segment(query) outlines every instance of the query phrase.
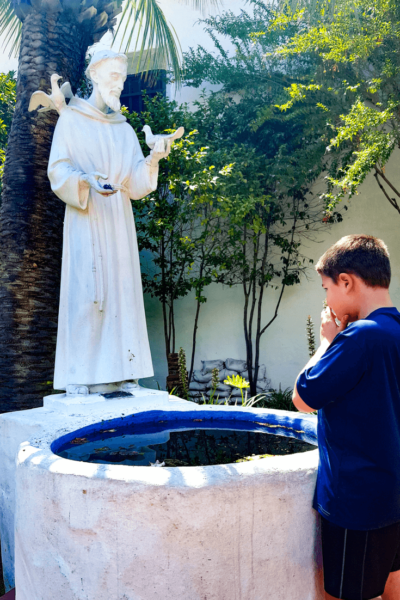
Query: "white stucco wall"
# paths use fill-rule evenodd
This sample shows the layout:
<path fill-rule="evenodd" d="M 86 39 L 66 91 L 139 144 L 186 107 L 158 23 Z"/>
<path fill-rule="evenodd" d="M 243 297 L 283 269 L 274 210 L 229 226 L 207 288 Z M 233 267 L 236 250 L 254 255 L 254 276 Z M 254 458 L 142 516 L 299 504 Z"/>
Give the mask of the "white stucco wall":
<path fill-rule="evenodd" d="M 308 359 L 308 351 L 305 333 L 306 318 L 310 314 L 315 322 L 317 335 L 324 294 L 318 275 L 310 268 L 308 281 L 305 277 L 301 284 L 287 289 L 282 302 L 278 317 L 264 335 L 262 342 L 260 364 L 267 364 L 267 374 L 274 387 L 292 386 L 295 378 Z M 327 229 L 326 234 L 319 236 L 318 243 L 308 242 L 303 250 L 306 255 L 316 261 L 325 250 L 342 236 L 354 233 L 366 233 L 381 237 L 387 244 L 391 253 L 392 277 L 391 293 L 394 303 L 400 306 L 400 216 L 389 204 L 380 191 L 374 179 L 371 175 L 362 186 L 360 195 L 351 200 L 348 211 L 343 211 L 344 221 Z M 215 284 L 206 291 L 208 301 L 201 309 L 195 367 L 200 368 L 200 359 L 245 358 L 245 350 L 242 323 L 243 294 L 240 288 L 230 288 Z M 155 380 L 164 385 L 167 372 L 163 337 L 160 304 L 147 296 L 145 302 L 152 355 L 155 369 Z M 177 347 L 182 346 L 190 355 L 192 330 L 195 308 L 194 296 L 190 295 L 176 303 L 177 327 Z M 387 167 L 388 176 L 400 187 L 400 152 L 396 151 Z M 263 315 L 264 323 L 272 316 L 277 294 L 268 292 Z"/>

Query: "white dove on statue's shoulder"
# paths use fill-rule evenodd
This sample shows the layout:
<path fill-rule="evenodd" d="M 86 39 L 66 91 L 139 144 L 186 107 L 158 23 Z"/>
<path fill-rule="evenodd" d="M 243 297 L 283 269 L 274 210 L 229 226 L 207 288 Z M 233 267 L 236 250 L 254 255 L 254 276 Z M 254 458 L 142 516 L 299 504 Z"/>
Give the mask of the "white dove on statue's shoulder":
<path fill-rule="evenodd" d="M 183 135 L 185 131 L 184 127 L 179 127 L 174 133 L 168 134 L 158 134 L 156 135 L 152 133 L 151 126 L 145 125 L 142 130 L 145 134 L 145 138 L 147 146 L 152 150 L 155 146 L 158 141 L 162 139 L 166 141 L 172 141 L 176 139 L 180 139 Z"/>
<path fill-rule="evenodd" d="M 52 93 L 49 95 L 42 91 L 37 91 L 32 94 L 29 105 L 28 110 L 33 111 L 40 106 L 44 107 L 38 110 L 38 112 L 46 112 L 51 110 L 55 110 L 60 114 L 66 107 L 66 98 L 71 99 L 73 96 L 70 83 L 66 81 L 59 89 L 58 82 L 61 77 L 57 74 L 53 74 L 51 77 L 51 85 Z"/>

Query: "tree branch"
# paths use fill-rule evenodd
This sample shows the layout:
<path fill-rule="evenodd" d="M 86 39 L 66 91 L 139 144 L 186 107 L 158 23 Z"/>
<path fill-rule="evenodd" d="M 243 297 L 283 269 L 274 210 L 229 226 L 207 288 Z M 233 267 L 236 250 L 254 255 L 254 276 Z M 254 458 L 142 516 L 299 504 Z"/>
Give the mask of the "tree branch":
<path fill-rule="evenodd" d="M 292 230 L 291 238 L 288 253 L 288 258 L 286 266 L 284 273 L 283 281 L 279 297 L 276 306 L 274 315 L 266 325 L 260 332 L 259 337 L 261 337 L 266 330 L 274 321 L 277 318 L 280 305 L 286 285 L 285 281 L 289 269 L 290 261 L 290 257 L 292 250 L 296 228 L 297 218 L 296 214 L 296 210 L 294 210 L 294 220 Z"/>
<path fill-rule="evenodd" d="M 387 184 L 394 192 L 400 199 L 400 193 L 394 186 L 387 178 L 382 170 L 376 165 L 375 164 L 375 169 L 376 171 L 379 175 Z"/>
<path fill-rule="evenodd" d="M 390 197 L 382 184 L 379 179 L 379 173 L 377 169 L 374 174 L 374 176 L 382 192 L 391 205 L 400 213 L 400 208 L 395 198 L 390 198 Z"/>

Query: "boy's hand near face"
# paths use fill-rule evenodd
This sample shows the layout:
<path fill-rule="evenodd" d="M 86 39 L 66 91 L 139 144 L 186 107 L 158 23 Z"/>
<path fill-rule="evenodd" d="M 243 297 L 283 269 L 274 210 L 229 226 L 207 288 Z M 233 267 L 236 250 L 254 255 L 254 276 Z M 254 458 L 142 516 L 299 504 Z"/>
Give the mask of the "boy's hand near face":
<path fill-rule="evenodd" d="M 349 315 L 345 315 L 340 322 L 340 325 L 337 325 L 335 316 L 331 309 L 328 307 L 322 311 L 321 316 L 320 338 L 321 344 L 327 345 L 326 344 L 327 341 L 329 346 L 332 342 L 337 334 L 341 332 L 346 328 L 349 321 Z"/>

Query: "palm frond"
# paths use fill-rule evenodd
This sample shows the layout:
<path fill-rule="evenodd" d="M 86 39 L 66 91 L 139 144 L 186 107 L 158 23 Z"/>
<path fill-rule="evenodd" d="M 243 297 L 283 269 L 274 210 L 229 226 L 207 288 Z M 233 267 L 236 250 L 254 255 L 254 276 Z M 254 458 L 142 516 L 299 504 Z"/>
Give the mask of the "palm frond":
<path fill-rule="evenodd" d="M 140 54 L 138 64 L 142 64 L 143 57 L 148 64 L 149 69 L 151 64 L 165 65 L 171 68 L 174 74 L 176 82 L 180 85 L 181 79 L 182 53 L 177 35 L 172 25 L 168 23 L 163 12 L 158 4 L 157 0 L 126 0 L 114 39 L 121 30 L 123 32 L 121 46 L 125 51 L 132 50 L 131 45 L 133 41 L 135 52 L 140 46 Z M 0 0 L 0 35 L 4 35 L 4 46 L 11 45 L 10 54 L 18 52 L 21 34 L 21 23 L 14 10 L 12 0 Z M 203 11 L 208 7 L 220 8 L 224 0 L 178 0 L 184 4 L 188 4 L 197 10 Z M 118 7 L 123 1 L 118 0 Z M 151 53 L 146 50 L 153 50 Z"/>
<path fill-rule="evenodd" d="M 142 56 L 149 69 L 151 64 L 165 65 L 172 69 L 176 83 L 180 86 L 181 80 L 182 52 L 177 35 L 172 25 L 168 23 L 164 14 L 156 0 L 127 0 L 123 9 L 121 17 L 113 39 L 122 31 L 122 38 L 120 49 L 126 52 L 134 50 L 136 52 L 140 46 L 138 65 L 142 63 Z M 219 8 L 224 0 L 178 0 L 182 3 L 188 4 L 197 10 L 203 11 L 208 7 Z"/>
<path fill-rule="evenodd" d="M 0 36 L 5 35 L 3 46 L 6 47 L 11 45 L 9 55 L 10 56 L 14 53 L 16 56 L 19 46 L 21 31 L 21 23 L 14 11 L 12 3 L 10 0 L 0 0 Z"/>
<path fill-rule="evenodd" d="M 202 12 L 204 12 L 208 7 L 221 8 L 223 4 L 223 0 L 179 0 L 180 3 L 183 4 L 191 5 L 195 10 Z"/>
<path fill-rule="evenodd" d="M 168 23 L 163 12 L 159 6 L 157 0 L 127 0 L 122 12 L 121 19 L 115 32 L 114 40 L 121 30 L 122 36 L 120 47 L 124 52 L 133 51 L 137 52 L 140 47 L 138 65 L 142 63 L 144 57 L 145 70 L 151 68 L 151 64 L 168 66 L 172 69 L 177 83 L 181 82 L 182 51 L 176 33 L 172 25 Z"/>

